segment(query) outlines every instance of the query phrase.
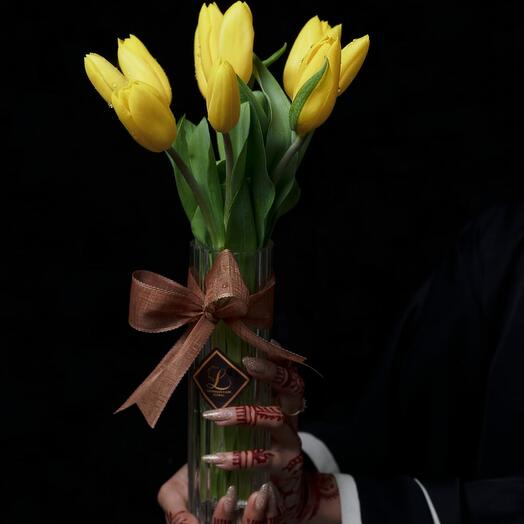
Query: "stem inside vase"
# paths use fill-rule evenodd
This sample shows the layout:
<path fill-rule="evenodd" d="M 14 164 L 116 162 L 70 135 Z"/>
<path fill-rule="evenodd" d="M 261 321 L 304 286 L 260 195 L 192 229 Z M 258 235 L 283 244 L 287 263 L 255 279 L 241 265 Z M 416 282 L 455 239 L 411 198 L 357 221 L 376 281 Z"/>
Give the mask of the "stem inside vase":
<path fill-rule="evenodd" d="M 236 486 L 238 497 L 238 508 L 244 507 L 250 494 L 268 480 L 269 474 L 262 470 L 244 470 L 226 471 L 200 461 L 203 455 L 219 452 L 268 448 L 270 443 L 268 430 L 246 426 L 221 427 L 201 417 L 204 411 L 224 406 L 217 404 L 225 400 L 227 406 L 251 405 L 269 405 L 271 401 L 271 389 L 269 385 L 250 378 L 241 361 L 247 355 L 265 359 L 265 355 L 242 340 L 221 320 L 191 368 L 189 376 L 188 415 L 188 442 L 189 498 L 191 512 L 203 523 L 210 523 L 215 505 L 231 485 Z M 272 245 L 251 253 L 234 253 L 244 281 L 252 294 L 267 282 L 272 273 Z M 226 396 L 222 398 L 206 395 L 204 384 L 206 378 L 214 369 L 214 359 L 219 358 L 228 379 L 227 373 L 245 375 L 241 382 L 242 388 L 230 399 Z M 205 276 L 211 268 L 217 253 L 194 241 L 191 245 L 191 269 L 203 290 Z M 254 330 L 259 336 L 269 339 L 269 330 Z"/>

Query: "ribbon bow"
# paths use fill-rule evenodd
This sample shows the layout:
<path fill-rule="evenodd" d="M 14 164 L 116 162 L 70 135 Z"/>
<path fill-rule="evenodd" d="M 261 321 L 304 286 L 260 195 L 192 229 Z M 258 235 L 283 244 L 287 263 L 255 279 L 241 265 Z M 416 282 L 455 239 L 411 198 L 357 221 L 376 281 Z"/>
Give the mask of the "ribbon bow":
<path fill-rule="evenodd" d="M 271 355 L 302 363 L 306 359 L 256 335 L 247 325 L 256 328 L 269 328 L 272 323 L 272 311 L 275 281 L 273 276 L 262 289 L 251 295 L 242 278 L 235 258 L 228 249 L 219 253 L 205 279 L 205 294 L 200 288 L 190 270 L 187 287 L 155 273 L 147 271 L 135 271 L 132 276 L 129 317 L 129 323 L 136 330 L 153 333 L 171 331 L 189 323 L 186 331 L 150 374 L 117 411 L 121 411 L 136 403 L 149 425 L 154 427 L 168 400 L 214 330 L 219 320 L 223 320 L 239 337 L 249 344 Z"/>

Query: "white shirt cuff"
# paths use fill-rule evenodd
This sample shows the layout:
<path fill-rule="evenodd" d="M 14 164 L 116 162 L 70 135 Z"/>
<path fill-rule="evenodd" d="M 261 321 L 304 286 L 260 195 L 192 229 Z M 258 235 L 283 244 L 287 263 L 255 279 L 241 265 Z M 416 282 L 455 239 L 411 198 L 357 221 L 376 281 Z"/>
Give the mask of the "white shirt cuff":
<path fill-rule="evenodd" d="M 347 474 L 335 474 L 335 476 L 338 486 L 341 505 L 341 520 L 342 524 L 362 524 L 362 521 L 360 505 L 356 483 L 353 477 Z"/>
<path fill-rule="evenodd" d="M 329 449 L 321 440 L 309 433 L 299 432 L 299 436 L 302 442 L 302 449 L 309 457 L 317 469 L 321 473 L 337 473 L 340 471 L 337 463 Z"/>

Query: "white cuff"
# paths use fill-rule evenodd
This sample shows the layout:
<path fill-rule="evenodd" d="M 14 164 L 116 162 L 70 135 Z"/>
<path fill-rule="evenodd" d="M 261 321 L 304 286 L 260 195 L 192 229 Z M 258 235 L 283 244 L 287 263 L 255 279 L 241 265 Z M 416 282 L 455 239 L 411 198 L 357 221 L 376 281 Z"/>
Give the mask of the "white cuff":
<path fill-rule="evenodd" d="M 322 441 L 309 433 L 299 432 L 299 436 L 302 442 L 302 449 L 309 457 L 317 469 L 321 473 L 338 473 L 340 470 L 332 454 L 323 441 Z"/>
<path fill-rule="evenodd" d="M 362 524 L 361 511 L 357 487 L 354 479 L 351 475 L 345 474 L 334 474 L 338 485 L 341 507 L 341 520 L 342 524 Z"/>

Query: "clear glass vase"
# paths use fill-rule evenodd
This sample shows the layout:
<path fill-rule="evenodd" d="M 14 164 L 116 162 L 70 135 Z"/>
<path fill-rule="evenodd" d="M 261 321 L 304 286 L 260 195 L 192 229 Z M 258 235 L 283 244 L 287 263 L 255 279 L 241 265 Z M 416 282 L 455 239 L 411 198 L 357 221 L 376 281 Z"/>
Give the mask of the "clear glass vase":
<path fill-rule="evenodd" d="M 268 480 L 268 472 L 249 470 L 225 471 L 201 461 L 203 455 L 219 452 L 262 448 L 267 449 L 270 439 L 267 430 L 245 426 L 233 427 L 220 427 L 202 417 L 203 411 L 222 407 L 240 405 L 271 405 L 271 389 L 269 385 L 251 378 L 242 363 L 242 358 L 249 356 L 265 358 L 263 354 L 239 338 L 224 322 L 220 321 L 212 335 L 190 369 L 188 403 L 188 454 L 190 510 L 202 524 L 211 523 L 213 511 L 219 498 L 225 494 L 229 486 L 234 485 L 238 495 L 237 514 L 240 516 L 250 494 Z M 233 253 L 238 264 L 244 281 L 252 294 L 267 282 L 272 273 L 272 244 L 265 248 L 250 253 Z M 191 244 L 191 269 L 203 290 L 205 276 L 209 271 L 218 252 L 210 250 L 193 240 Z M 268 329 L 254 330 L 258 335 L 268 339 L 270 334 Z"/>

